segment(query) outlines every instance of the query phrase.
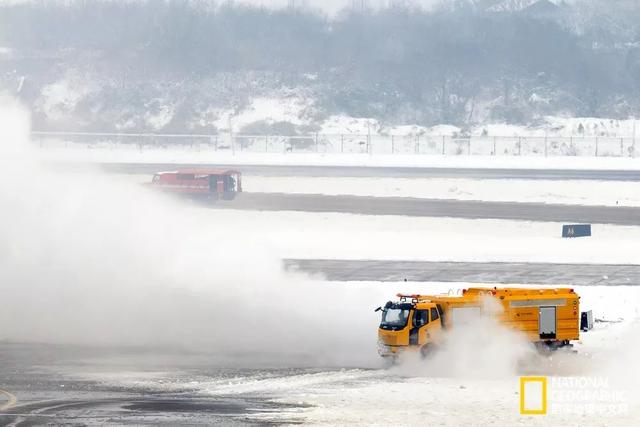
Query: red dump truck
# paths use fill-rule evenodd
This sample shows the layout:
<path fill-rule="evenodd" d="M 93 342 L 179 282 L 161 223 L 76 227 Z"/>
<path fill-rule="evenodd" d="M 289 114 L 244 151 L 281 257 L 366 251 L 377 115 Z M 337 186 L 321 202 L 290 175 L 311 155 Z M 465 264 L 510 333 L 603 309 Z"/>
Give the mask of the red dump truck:
<path fill-rule="evenodd" d="M 233 200 L 238 193 L 242 191 L 241 176 L 240 171 L 220 169 L 180 169 L 182 170 L 159 172 L 154 175 L 151 183 L 151 187 L 167 192 L 211 199 Z"/>

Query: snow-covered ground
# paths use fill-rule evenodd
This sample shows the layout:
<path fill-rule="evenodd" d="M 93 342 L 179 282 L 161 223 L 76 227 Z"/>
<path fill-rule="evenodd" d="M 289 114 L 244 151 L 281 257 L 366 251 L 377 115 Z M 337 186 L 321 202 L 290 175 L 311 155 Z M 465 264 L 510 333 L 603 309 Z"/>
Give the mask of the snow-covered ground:
<path fill-rule="evenodd" d="M 340 113 L 328 115 L 316 106 L 316 99 L 295 89 L 268 96 L 257 96 L 252 98 L 243 106 L 230 108 L 210 107 L 200 110 L 195 119 L 187 122 L 186 127 L 214 127 L 220 132 L 240 132 L 257 124 L 284 124 L 292 126 L 304 126 L 318 129 L 321 133 L 352 134 L 382 136 L 456 136 L 461 135 L 511 137 L 595 137 L 634 138 L 638 133 L 638 120 L 632 119 L 623 120 L 597 117 L 575 117 L 545 116 L 538 125 L 519 125 L 496 122 L 476 124 L 467 129 L 445 123 L 429 126 L 412 123 L 385 123 L 370 117 L 356 117 Z M 39 97 L 34 106 L 35 110 L 52 120 L 64 122 L 74 114 L 80 105 L 90 97 L 100 93 L 101 82 L 95 81 L 76 71 L 71 70 L 59 79 L 41 88 Z M 138 121 L 129 114 L 122 114 L 115 123 L 116 128 L 124 132 L 135 129 L 141 124 L 160 133 L 179 114 L 171 97 L 160 96 L 147 100 L 144 105 L 145 109 Z M 0 47 L 0 56 L 10 57 L 13 53 L 11 49 Z M 545 101 L 533 93 L 531 100 Z M 312 74 L 307 74 L 310 81 L 318 77 Z"/>
<path fill-rule="evenodd" d="M 575 353 L 558 352 L 550 357 L 537 356 L 518 342 L 510 342 L 514 348 L 501 348 L 502 341 L 489 339 L 470 353 L 464 346 L 446 351 L 452 366 L 443 366 L 441 359 L 421 360 L 406 358 L 399 366 L 387 369 L 367 363 L 361 366 L 347 365 L 342 368 L 318 369 L 312 364 L 307 365 L 311 370 L 268 371 L 254 370 L 229 376 L 155 371 L 106 373 L 83 372 L 74 369 L 72 376 L 98 381 L 110 386 L 124 385 L 145 391 L 154 390 L 166 391 L 197 390 L 206 398 L 257 397 L 302 406 L 278 412 L 258 412 L 248 417 L 255 421 L 284 422 L 293 420 L 312 425 L 452 425 L 556 425 L 560 424 L 594 426 L 610 425 L 619 426 L 635 425 L 640 413 L 637 383 L 639 372 L 634 361 L 640 354 L 637 342 L 640 288 L 633 286 L 616 288 L 615 293 L 605 286 L 575 287 L 581 298 L 581 310 L 593 310 L 597 320 L 594 330 L 581 334 L 581 340 L 575 343 Z M 355 333 L 365 333 L 371 341 L 376 339 L 377 314 L 370 310 L 366 315 L 361 307 L 373 307 L 393 298 L 396 292 L 445 293 L 452 288 L 465 288 L 471 284 L 407 283 L 352 283 L 331 282 L 323 284 L 338 297 L 344 297 L 347 289 L 352 298 L 357 296 L 358 304 L 351 311 L 360 321 L 352 324 L 347 317 L 343 329 L 335 332 L 348 337 Z M 519 413 L 519 378 L 522 374 L 548 376 L 548 416 L 524 416 Z M 569 393 L 575 392 L 572 410 L 561 407 Z M 582 385 L 570 381 L 593 381 L 592 385 Z M 374 346 L 362 347 L 363 352 L 371 351 Z M 618 404 L 614 413 L 609 404 Z M 592 409 L 600 412 L 590 415 Z"/>
<path fill-rule="evenodd" d="M 124 163 L 181 163 L 241 165 L 286 165 L 319 166 L 416 167 L 451 168 L 493 168 L 516 169 L 563 169 L 586 170 L 640 170 L 640 157 L 589 157 L 567 156 L 544 157 L 536 156 L 511 156 L 453 155 L 449 156 L 437 155 L 397 154 L 392 155 L 300 153 L 271 153 L 216 151 L 209 149 L 198 149 L 151 148 L 146 146 L 141 149 L 133 146 L 117 146 L 89 148 L 85 145 L 43 149 L 39 151 L 42 159 L 54 161 L 69 161 L 107 163 L 113 162 Z"/>
<path fill-rule="evenodd" d="M 599 206 L 640 206 L 640 182 L 626 181 L 545 180 L 440 178 L 309 177 L 297 176 L 270 176 L 244 175 L 242 179 L 243 191 L 248 192 L 299 194 L 342 195 L 382 197 L 404 197 L 437 199 L 540 203 Z M 123 177 L 134 183 L 145 183 L 150 181 L 150 174 L 131 174 Z"/>
<path fill-rule="evenodd" d="M 287 193 L 388 197 L 403 197 L 466 200 L 568 204 L 614 206 L 640 206 L 640 182 L 591 181 L 571 180 L 545 181 L 535 180 L 512 180 L 440 178 L 382 178 L 360 177 L 289 177 L 255 176 L 248 175 L 243 178 L 243 187 L 246 192 Z"/>
<path fill-rule="evenodd" d="M 577 239 L 561 239 L 562 224 L 498 220 L 475 220 L 444 218 L 417 218 L 397 216 L 375 216 L 329 213 L 238 211 L 197 208 L 188 214 L 197 223 L 226 224 L 228 232 L 235 230 L 245 239 L 243 244 L 254 247 L 265 247 L 276 256 L 286 258 L 367 259 L 453 261 L 506 261 L 523 262 L 640 264 L 640 227 L 593 225 L 593 237 Z"/>
<path fill-rule="evenodd" d="M 575 290 L 581 297 L 581 310 L 593 309 L 596 317 L 621 323 L 596 323 L 595 330 L 581 334 L 581 340 L 576 343 L 577 354 L 557 354 L 506 373 L 498 366 L 509 361 L 508 349 L 490 361 L 483 363 L 483 355 L 491 355 L 493 343 L 487 342 L 485 348 L 478 348 L 470 355 L 454 354 L 447 355 L 452 362 L 465 360 L 470 363 L 460 371 L 435 373 L 428 367 L 429 361 L 406 360 L 405 364 L 387 371 L 344 371 L 342 381 L 329 380 L 301 388 L 289 387 L 284 402 L 302 402 L 312 406 L 303 412 L 303 419 L 314 425 L 387 425 L 395 423 L 403 425 L 556 425 L 560 423 L 586 425 L 634 425 L 640 415 L 640 403 L 637 384 L 640 372 L 635 365 L 623 367 L 619 365 L 640 355 L 640 347 L 632 340 L 638 337 L 638 325 L 640 293 L 638 287 L 624 287 L 613 293 L 605 287 L 579 287 Z M 549 376 L 549 415 L 536 417 L 519 415 L 519 376 L 532 374 Z M 566 395 L 567 390 L 561 388 L 562 381 L 572 377 L 600 381 L 601 386 L 567 387 L 571 392 L 578 392 L 571 411 L 563 409 L 561 397 Z M 396 291 L 433 293 L 446 292 L 450 284 L 397 284 L 389 289 L 389 294 Z M 608 411 L 608 404 L 619 404 L 620 413 Z M 597 391 L 603 400 L 587 397 Z M 622 392 L 621 401 L 615 402 L 617 390 Z M 588 410 L 602 411 L 597 415 L 589 415 Z"/>
<path fill-rule="evenodd" d="M 372 310 L 399 292 L 437 293 L 469 284 L 401 283 L 326 283 L 281 272 L 279 258 L 400 259 L 463 261 L 527 261 L 640 264 L 640 227 L 595 225 L 590 239 L 561 239 L 561 224 L 517 221 L 417 218 L 320 213 L 217 210 L 189 205 L 143 191 L 126 180 L 102 175 L 79 180 L 35 167 L 30 155 L 3 151 L 4 168 L 22 179 L 4 184 L 1 194 L 9 207 L 2 234 L 7 256 L 3 270 L 5 317 L 10 337 L 63 341 L 99 337 L 113 342 L 201 344 L 214 353 L 243 354 L 234 361 L 253 372 L 233 378 L 187 378 L 183 384 L 164 383 L 162 373 L 97 377 L 74 367 L 74 374 L 109 383 L 139 381 L 140 387 L 161 390 L 199 389 L 203 396 L 256 396 L 311 406 L 281 415 L 283 423 L 291 416 L 314 425 L 489 425 L 636 425 L 640 415 L 637 397 L 639 345 L 637 324 L 640 288 L 635 286 L 578 288 L 582 310 L 592 308 L 598 320 L 595 330 L 582 335 L 577 354 L 556 354 L 522 367 L 512 365 L 514 358 L 531 354 L 523 348 L 489 340 L 448 353 L 450 366 L 408 359 L 395 369 L 383 370 L 375 353 L 378 315 Z M 332 164 L 420 166 L 537 167 L 640 169 L 638 159 L 516 158 L 391 156 L 247 155 L 160 151 L 85 150 L 61 152 L 65 158 L 85 161 L 206 162 L 221 163 Z M 532 418 L 519 415 L 518 375 L 531 373 L 558 377 L 577 376 L 605 378 L 612 390 L 625 390 L 626 411 L 617 416 L 564 413 Z M 254 369 L 277 350 L 279 366 L 289 367 L 292 359 L 299 364 L 317 368 L 320 372 L 260 377 Z M 229 319 L 237 320 L 239 306 L 249 314 L 241 316 L 243 335 L 228 326 Z M 255 414 L 256 421 L 278 420 L 279 413 Z M 169 367 L 169 378 L 179 369 Z"/>
<path fill-rule="evenodd" d="M 286 394 L 281 400 L 287 402 L 299 402 L 312 405 L 302 413 L 304 421 L 315 425 L 385 425 L 396 423 L 403 425 L 421 425 L 435 423 L 439 425 L 498 425 L 576 423 L 576 416 L 580 425 L 624 425 L 638 419 L 640 412 L 637 390 L 638 369 L 632 366 L 622 370 L 617 364 L 638 355 L 639 346 L 629 341 L 636 333 L 640 295 L 638 287 L 623 287 L 614 294 L 605 287 L 579 287 L 575 289 L 581 296 L 581 309 L 593 309 L 597 318 L 621 323 L 597 323 L 594 330 L 583 334 L 580 341 L 576 343 L 577 354 L 558 354 L 511 371 L 502 369 L 499 365 L 510 362 L 510 350 L 506 349 L 494 359 L 486 362 L 484 356 L 492 355 L 494 343 L 488 341 L 485 348 L 478 348 L 472 355 L 454 354 L 446 355 L 453 361 L 470 362 L 459 370 L 435 372 L 428 366 L 430 361 L 407 360 L 400 366 L 387 371 L 363 371 L 351 370 L 325 375 L 323 382 L 316 377 L 314 382 L 296 388 L 295 382 L 304 378 L 288 379 L 286 388 L 280 383 L 274 394 Z M 519 376 L 532 373 L 562 379 L 574 377 L 585 378 L 600 378 L 611 391 L 623 390 L 622 414 L 607 413 L 606 404 L 615 402 L 592 401 L 588 398 L 576 399 L 578 414 L 563 412 L 559 392 L 554 385 L 553 379 L 549 378 L 549 415 L 544 417 L 523 417 L 519 412 Z M 385 288 L 389 296 L 395 291 L 408 292 L 439 293 L 451 289 L 451 284 L 396 284 Z M 595 405 L 594 409 L 603 411 L 604 415 L 588 416 L 589 405 Z M 361 290 L 370 292 L 379 284 L 359 284 Z M 595 392 L 594 387 L 585 387 L 570 391 Z M 208 392 L 215 395 L 218 391 L 214 388 L 207 388 Z"/>
<path fill-rule="evenodd" d="M 378 136 L 456 136 L 461 135 L 511 137 L 615 137 L 634 138 L 637 134 L 638 120 L 632 119 L 623 120 L 597 117 L 574 117 L 546 116 L 536 125 L 518 125 L 495 122 L 476 124 L 467 129 L 445 123 L 432 126 L 426 126 L 413 123 L 385 123 L 370 117 L 356 117 L 344 114 L 325 115 L 317 108 L 315 99 L 295 90 L 288 90 L 266 97 L 257 95 L 240 108 L 209 107 L 200 111 L 197 118 L 187 125 L 203 127 L 213 126 L 220 132 L 232 131 L 238 133 L 257 124 L 271 125 L 276 123 L 316 128 L 322 133 L 371 135 Z M 69 71 L 60 79 L 43 87 L 34 108 L 51 120 L 60 120 L 72 116 L 79 104 L 100 91 L 100 84 L 74 71 Z M 142 116 L 142 122 L 148 127 L 160 132 L 176 117 L 175 101 L 159 97 L 145 102 L 146 111 Z M 136 128 L 136 121 L 130 118 L 116 121 L 116 128 L 124 131 Z M 0 57 L 12 55 L 11 49 L 0 47 Z M 318 77 L 310 74 L 306 77 L 312 80 Z M 533 93 L 531 100 L 541 99 Z"/>
<path fill-rule="evenodd" d="M 313 102 L 296 97 L 270 98 L 258 97 L 253 99 L 247 107 L 239 112 L 232 110 L 219 110 L 211 111 L 210 114 L 217 119 L 213 123 L 219 129 L 229 129 L 230 126 L 235 132 L 241 132 L 244 127 L 251 124 L 259 122 L 270 124 L 286 122 L 295 125 L 309 124 L 309 110 L 313 108 Z M 202 125 L 207 124 L 203 122 Z"/>

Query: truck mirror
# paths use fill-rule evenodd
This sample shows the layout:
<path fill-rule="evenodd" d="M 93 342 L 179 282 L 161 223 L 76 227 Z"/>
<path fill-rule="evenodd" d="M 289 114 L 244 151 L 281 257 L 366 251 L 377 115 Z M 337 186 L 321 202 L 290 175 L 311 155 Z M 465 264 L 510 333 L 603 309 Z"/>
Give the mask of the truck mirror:
<path fill-rule="evenodd" d="M 375 309 L 374 312 L 382 311 L 382 307 L 379 307 Z"/>

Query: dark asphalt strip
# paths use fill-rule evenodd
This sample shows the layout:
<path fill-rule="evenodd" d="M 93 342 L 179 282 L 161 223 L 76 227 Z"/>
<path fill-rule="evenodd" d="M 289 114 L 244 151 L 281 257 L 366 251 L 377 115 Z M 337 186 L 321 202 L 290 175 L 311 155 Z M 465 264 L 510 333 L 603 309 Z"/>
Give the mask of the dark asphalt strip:
<path fill-rule="evenodd" d="M 617 286 L 628 285 L 637 286 L 640 282 L 640 265 L 613 265 L 497 262 L 480 263 L 476 262 L 389 261 L 385 260 L 314 260 L 288 259 L 283 262 L 286 269 L 302 272 L 322 277 L 331 281 L 370 281 L 393 282 L 409 281 L 416 282 L 462 282 L 496 284 L 543 284 L 577 286 L 591 286 L 598 285 Z"/>
<path fill-rule="evenodd" d="M 97 167 L 109 173 L 152 174 L 159 171 L 186 168 L 221 168 L 238 170 L 247 175 L 268 176 L 346 177 L 384 177 L 407 178 L 459 178 L 482 179 L 562 180 L 640 181 L 640 171 L 632 170 L 531 169 L 426 167 L 396 167 L 336 166 L 260 165 L 239 165 L 200 163 L 187 163 L 181 164 L 167 163 L 66 163 L 59 162 L 56 167 L 67 169 L 77 169 Z"/>
<path fill-rule="evenodd" d="M 640 225 L 640 207 L 611 207 L 528 203 L 469 201 L 391 197 L 372 197 L 341 195 L 293 194 L 275 193 L 242 193 L 232 202 L 213 203 L 210 207 L 233 209 L 276 211 L 329 212 L 374 215 L 396 215 L 416 217 L 448 217 L 474 219 L 497 219 L 554 222 L 629 225 Z"/>

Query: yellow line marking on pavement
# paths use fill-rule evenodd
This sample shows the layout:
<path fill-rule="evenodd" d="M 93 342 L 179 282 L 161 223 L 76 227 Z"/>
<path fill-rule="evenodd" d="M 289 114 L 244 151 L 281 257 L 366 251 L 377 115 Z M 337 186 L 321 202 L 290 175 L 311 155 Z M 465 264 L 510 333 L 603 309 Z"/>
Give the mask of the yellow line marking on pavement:
<path fill-rule="evenodd" d="M 5 411 L 15 406 L 17 402 L 17 398 L 11 393 L 2 389 L 0 389 L 0 395 L 4 395 L 7 399 L 7 403 L 1 406 L 0 407 L 0 411 Z"/>

